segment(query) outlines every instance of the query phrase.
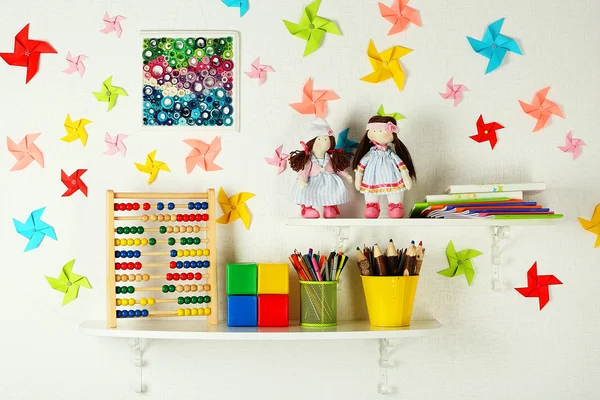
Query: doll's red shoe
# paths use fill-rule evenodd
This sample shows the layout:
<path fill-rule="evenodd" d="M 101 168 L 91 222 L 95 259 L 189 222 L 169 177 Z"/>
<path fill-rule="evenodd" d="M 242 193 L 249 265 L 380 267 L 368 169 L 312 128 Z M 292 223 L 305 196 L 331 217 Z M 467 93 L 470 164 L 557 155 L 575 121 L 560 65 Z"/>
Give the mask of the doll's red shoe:
<path fill-rule="evenodd" d="M 320 215 L 318 211 L 311 206 L 309 206 L 301 205 L 302 209 L 301 210 L 301 215 L 303 218 L 310 219 L 315 219 L 320 217 Z"/>
<path fill-rule="evenodd" d="M 324 218 L 334 218 L 338 215 L 340 214 L 339 210 L 337 206 L 324 206 L 323 215 Z"/>
<path fill-rule="evenodd" d="M 367 203 L 366 206 L 364 213 L 364 217 L 367 218 L 378 218 L 380 214 L 380 207 L 378 203 Z"/>
<path fill-rule="evenodd" d="M 402 204 L 400 203 L 395 204 L 393 203 L 389 203 L 388 206 L 388 216 L 391 218 L 403 218 L 404 216 L 404 208 Z"/>

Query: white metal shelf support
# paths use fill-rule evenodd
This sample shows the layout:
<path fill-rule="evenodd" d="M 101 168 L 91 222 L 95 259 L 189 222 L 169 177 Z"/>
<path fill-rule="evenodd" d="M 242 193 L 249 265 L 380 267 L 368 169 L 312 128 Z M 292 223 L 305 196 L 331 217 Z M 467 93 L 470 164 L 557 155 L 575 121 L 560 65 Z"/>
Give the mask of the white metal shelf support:
<path fill-rule="evenodd" d="M 501 255 L 502 255 L 501 244 L 502 240 L 509 239 L 511 230 L 510 226 L 494 226 L 492 229 L 493 236 L 492 251 L 492 287 L 494 291 L 500 291 L 502 288 L 502 282 L 500 277 Z"/>
<path fill-rule="evenodd" d="M 379 353 L 380 381 L 377 386 L 377 390 L 379 394 L 384 395 L 391 395 L 395 393 L 395 387 L 388 384 L 388 373 L 389 369 L 394 367 L 394 362 L 390 358 L 393 352 L 393 347 L 389 339 L 385 338 L 383 339 L 379 339 Z"/>
<path fill-rule="evenodd" d="M 140 394 L 145 392 L 145 387 L 143 383 L 143 368 L 144 364 L 143 355 L 143 339 L 139 338 L 133 338 L 129 340 L 129 345 L 132 351 L 133 355 L 133 362 L 135 369 L 135 378 L 133 382 L 135 394 L 136 393 Z"/>
<path fill-rule="evenodd" d="M 338 252 L 344 252 L 345 250 L 346 244 L 349 239 L 349 235 L 350 227 L 348 226 L 337 226 L 337 248 Z"/>

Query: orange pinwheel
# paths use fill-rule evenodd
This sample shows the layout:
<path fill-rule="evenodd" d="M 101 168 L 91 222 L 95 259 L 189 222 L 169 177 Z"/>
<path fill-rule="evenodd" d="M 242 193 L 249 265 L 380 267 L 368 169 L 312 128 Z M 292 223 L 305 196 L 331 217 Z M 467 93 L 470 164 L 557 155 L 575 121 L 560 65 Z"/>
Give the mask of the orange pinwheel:
<path fill-rule="evenodd" d="M 546 98 L 551 87 L 547 87 L 537 92 L 536 93 L 531 104 L 528 104 L 520 100 L 519 102 L 523 111 L 538 120 L 533 130 L 535 132 L 541 129 L 546 125 L 552 114 L 564 118 L 564 114 L 560 108 L 555 102 L 551 101 Z"/>
<path fill-rule="evenodd" d="M 194 139 L 187 139 L 183 141 L 193 148 L 190 152 L 186 159 L 186 169 L 188 174 L 192 172 L 196 165 L 207 171 L 214 171 L 223 169 L 219 165 L 215 164 L 214 160 L 221 150 L 220 138 L 218 136 L 213 139 L 210 145 L 200 140 Z"/>
<path fill-rule="evenodd" d="M 317 118 L 324 118 L 326 115 L 326 102 L 330 100 L 336 100 L 340 98 L 332 90 L 313 90 L 313 79 L 309 78 L 305 85 L 304 84 L 302 102 L 298 103 L 292 103 L 289 105 L 301 114 L 315 114 Z"/>
<path fill-rule="evenodd" d="M 422 27 L 419 12 L 415 9 L 407 5 L 410 0 L 394 0 L 393 4 L 389 7 L 382 3 L 378 3 L 381 16 L 393 24 L 393 25 L 387 35 L 392 35 L 398 33 L 406 29 L 410 23 L 412 23 L 420 27 Z"/>

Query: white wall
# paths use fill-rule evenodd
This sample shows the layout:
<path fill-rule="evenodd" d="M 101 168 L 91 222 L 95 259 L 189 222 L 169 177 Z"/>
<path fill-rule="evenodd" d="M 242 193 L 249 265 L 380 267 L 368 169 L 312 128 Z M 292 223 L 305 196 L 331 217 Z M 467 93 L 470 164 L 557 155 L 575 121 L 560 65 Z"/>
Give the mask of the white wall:
<path fill-rule="evenodd" d="M 290 171 L 280 177 L 262 159 L 282 142 L 287 150 L 297 149 L 307 117 L 297 114 L 286 104 L 299 101 L 305 79 L 315 77 L 315 88 L 334 89 L 342 100 L 330 102 L 328 119 L 336 132 L 350 126 L 352 138 L 357 139 L 380 103 L 409 117 L 400 123 L 403 138 L 415 159 L 420 181 L 406 199 L 409 204 L 429 193 L 440 193 L 447 184 L 492 181 L 546 181 L 549 188 L 538 200 L 567 215 L 564 221 L 552 228 L 515 228 L 503 256 L 504 291 L 491 291 L 490 230 L 457 228 L 351 231 L 351 245 L 394 239 L 398 243 L 422 238 L 428 249 L 415 307 L 415 318 L 437 318 L 445 327 L 438 337 L 401 341 L 396 357 L 400 364 L 389 377 L 400 388 L 395 398 L 426 399 L 590 399 L 599 397 L 597 281 L 600 251 L 593 248 L 594 237 L 580 228 L 575 217 L 589 217 L 600 196 L 598 177 L 600 85 L 597 76 L 600 5 L 592 1 L 536 1 L 414 0 L 412 5 L 420 10 L 424 26 L 387 38 L 390 25 L 379 16 L 376 1 L 324 0 L 319 14 L 337 21 L 344 36 L 326 36 L 322 49 L 302 59 L 304 42 L 287 34 L 281 19 L 298 20 L 306 1 L 250 0 L 251 9 L 243 19 L 216 0 L 144 1 L 1 1 L 0 50 L 11 51 L 15 34 L 29 21 L 33 39 L 48 39 L 60 55 L 43 55 L 39 74 L 26 86 L 24 69 L 1 65 L 3 108 L 0 131 L 16 140 L 27 133 L 43 132 L 37 143 L 46 155 L 45 169 L 32 165 L 24 171 L 8 173 L 14 158 L 4 149 L 0 158 L 2 190 L 0 225 L 4 258 L 0 298 L 3 303 L 0 349 L 0 399 L 132 399 L 133 361 L 125 341 L 83 337 L 76 332 L 80 321 L 104 318 L 105 234 L 104 190 L 179 191 L 223 186 L 228 192 L 249 191 L 258 194 L 248 204 L 254 215 L 249 232 L 240 224 L 219 226 L 219 261 L 284 260 L 291 249 L 319 246 L 324 250 L 334 246 L 334 230 L 285 227 L 284 219 L 298 212 L 287 196 L 294 177 Z M 377 399 L 375 387 L 379 375 L 376 342 L 348 341 L 343 342 L 255 343 L 152 342 L 147 350 L 145 376 L 150 391 L 143 398 L 288 399 Z M 138 31 L 144 29 L 231 29 L 241 31 L 244 69 L 258 56 L 276 69 L 263 87 L 242 76 L 242 133 L 222 135 L 221 172 L 185 174 L 184 159 L 189 149 L 181 140 L 190 136 L 211 140 L 213 134 L 140 133 L 136 110 Z M 399 94 L 391 81 L 373 86 L 358 80 L 370 71 L 365 52 L 370 37 L 381 50 L 398 43 L 416 50 L 402 60 L 408 76 L 405 91 Z M 464 36 L 480 37 L 488 24 L 505 15 L 504 33 L 518 39 L 525 56 L 509 55 L 500 69 L 484 77 L 486 61 L 471 50 Z M 48 206 L 44 219 L 55 226 L 59 242 L 45 240 L 40 249 L 24 254 L 25 239 L 14 233 L 11 218 L 24 219 L 32 209 Z M 458 248 L 477 248 L 486 254 L 475 261 L 477 274 L 471 288 L 460 278 L 450 280 L 435 273 L 446 265 L 443 250 L 451 238 Z M 530 100 L 536 90 L 551 84 L 550 98 L 562 104 L 567 119 L 553 118 L 547 128 L 534 136 L 530 132 L 536 122 L 521 111 L 517 99 Z M 94 290 L 82 289 L 78 300 L 61 309 L 61 294 L 50 289 L 43 275 L 56 276 L 63 264 L 76 257 L 76 271 L 89 277 Z M 551 302 L 540 313 L 536 299 L 523 298 L 512 289 L 526 283 L 526 272 L 537 259 L 540 273 L 553 273 L 565 284 L 551 288 Z M 357 270 L 348 269 L 340 302 L 343 315 L 365 316 Z M 469 139 L 479 113 L 506 126 L 494 151 Z M 91 95 L 109 74 L 129 92 L 109 114 Z M 65 114 L 91 119 L 88 147 L 61 142 Z M 60 198 L 64 188 L 60 180 L 60 169 L 86 168 L 90 195 Z M 173 173 L 162 173 L 151 187 L 133 165 L 155 148 Z M 105 132 L 129 134 L 127 158 L 103 156 Z M 457 109 L 437 95 L 451 76 L 471 90 Z M 557 149 L 570 129 L 589 145 L 576 163 Z M 85 78 L 62 74 L 67 50 L 89 56 Z M 104 10 L 126 16 L 122 39 L 100 33 Z M 344 215 L 360 215 L 362 200 L 353 193 L 353 203 L 342 208 Z"/>

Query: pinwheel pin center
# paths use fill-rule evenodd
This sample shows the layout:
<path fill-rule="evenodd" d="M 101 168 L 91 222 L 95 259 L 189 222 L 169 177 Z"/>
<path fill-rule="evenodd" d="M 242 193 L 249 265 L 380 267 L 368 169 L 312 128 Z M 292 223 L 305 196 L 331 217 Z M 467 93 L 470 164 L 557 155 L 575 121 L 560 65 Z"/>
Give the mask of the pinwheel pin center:
<path fill-rule="evenodd" d="M 309 26 L 309 30 L 310 28 L 311 30 L 315 28 L 315 25 L 314 24 L 310 24 Z"/>
<path fill-rule="evenodd" d="M 25 51 L 24 55 L 28 57 L 32 54 L 31 53 L 30 51 Z"/>
<path fill-rule="evenodd" d="M 484 134 L 488 134 L 490 132 L 488 130 L 484 130 Z"/>
<path fill-rule="evenodd" d="M 492 49 L 496 49 L 498 47 L 497 44 L 493 43 L 495 44 L 492 44 L 491 48 L 492 46 Z"/>

